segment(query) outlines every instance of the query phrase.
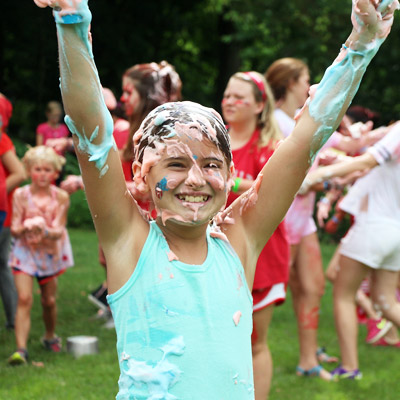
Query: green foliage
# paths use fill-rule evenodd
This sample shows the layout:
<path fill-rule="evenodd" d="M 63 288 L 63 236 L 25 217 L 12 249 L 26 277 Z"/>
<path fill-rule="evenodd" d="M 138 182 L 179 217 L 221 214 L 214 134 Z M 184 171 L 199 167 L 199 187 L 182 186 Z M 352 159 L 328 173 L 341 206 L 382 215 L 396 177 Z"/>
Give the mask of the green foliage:
<path fill-rule="evenodd" d="M 85 228 L 93 228 L 93 223 L 87 202 L 84 191 L 80 190 L 70 195 L 70 207 L 68 213 L 68 227 Z"/>
<path fill-rule="evenodd" d="M 253 0 L 244 2 L 240 0 L 201 0 L 194 2 L 175 0 L 137 2 L 97 0 L 91 3 L 93 18 L 92 30 L 94 51 L 96 62 L 103 85 L 111 88 L 118 97 L 121 92 L 121 76 L 125 69 L 134 64 L 165 59 L 175 65 L 183 80 L 183 94 L 185 98 L 218 108 L 227 79 L 236 71 L 253 69 L 262 72 L 277 58 L 289 56 L 300 58 L 307 62 L 310 68 L 312 82 L 318 82 L 339 51 L 341 45 L 351 31 L 350 14 L 351 0 L 295 0 L 284 2 L 280 0 Z M 11 121 L 11 132 L 26 142 L 33 144 L 35 127 L 44 120 L 44 105 L 50 100 L 60 100 L 55 26 L 49 9 L 40 9 L 31 1 L 20 7 L 17 2 L 7 2 L 2 9 L 2 24 L 0 28 L 0 84 L 0 90 L 10 97 L 14 105 L 14 116 Z M 400 82 L 399 68 L 400 50 L 395 45 L 400 29 L 398 14 L 390 36 L 369 68 L 354 103 L 361 104 L 382 113 L 381 123 L 399 118 L 400 91 L 396 89 Z"/>

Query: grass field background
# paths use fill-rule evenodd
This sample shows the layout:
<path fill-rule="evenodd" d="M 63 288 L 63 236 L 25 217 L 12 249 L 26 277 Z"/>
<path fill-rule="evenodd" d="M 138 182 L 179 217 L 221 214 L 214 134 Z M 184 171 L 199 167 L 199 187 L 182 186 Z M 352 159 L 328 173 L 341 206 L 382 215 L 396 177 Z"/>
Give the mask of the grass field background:
<path fill-rule="evenodd" d="M 76 359 L 64 351 L 60 354 L 52 354 L 42 348 L 39 341 L 43 333 L 43 327 L 38 287 L 35 283 L 35 301 L 32 312 L 32 327 L 28 345 L 31 361 L 44 363 L 42 368 L 31 364 L 14 368 L 7 366 L 6 359 L 15 349 L 13 333 L 4 329 L 4 312 L 0 307 L 0 400 L 99 400 L 115 398 L 119 373 L 116 351 L 116 340 L 114 331 L 103 328 L 104 321 L 92 319 L 97 310 L 87 299 L 88 293 L 98 285 L 104 277 L 104 270 L 99 267 L 97 253 L 97 238 L 92 230 L 69 229 L 74 252 L 75 266 L 60 277 L 58 295 L 58 316 L 57 333 L 66 341 L 67 337 L 77 335 L 93 335 L 99 338 L 99 354 Z M 270 329 L 269 342 L 274 362 L 274 374 L 270 400 L 400 400 L 400 349 L 390 348 L 372 347 L 364 343 L 366 332 L 364 325 L 360 327 L 359 340 L 360 367 L 365 377 L 360 381 L 341 381 L 337 383 L 330 383 L 314 378 L 304 378 L 295 376 L 295 369 L 298 358 L 298 347 L 296 325 L 289 294 L 289 298 L 284 305 L 276 308 Z M 339 355 L 339 350 L 333 320 L 331 284 L 327 283 L 320 316 L 319 343 L 327 347 L 330 354 Z M 333 245 L 324 244 L 322 247 L 325 266 L 334 249 Z M 205 400 L 215 400 L 210 393 L 210 398 Z"/>

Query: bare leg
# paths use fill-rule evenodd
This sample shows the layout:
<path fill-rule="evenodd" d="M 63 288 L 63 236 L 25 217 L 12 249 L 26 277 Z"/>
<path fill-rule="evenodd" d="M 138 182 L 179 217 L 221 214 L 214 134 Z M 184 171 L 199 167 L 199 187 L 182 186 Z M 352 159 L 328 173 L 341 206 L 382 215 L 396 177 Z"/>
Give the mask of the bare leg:
<path fill-rule="evenodd" d="M 400 340 L 400 339 L 397 326 L 392 326 L 388 332 L 384 337 L 384 338 L 388 344 L 393 345 L 397 344 Z"/>
<path fill-rule="evenodd" d="M 49 340 L 55 338 L 55 329 L 57 312 L 56 303 L 57 277 L 49 281 L 43 285 L 41 285 L 41 299 L 43 311 L 43 319 L 45 326 L 45 330 L 46 330 L 44 338 Z"/>
<path fill-rule="evenodd" d="M 273 370 L 272 358 L 270 352 L 267 342 L 268 329 L 273 315 L 274 306 L 273 304 L 258 311 L 255 311 L 253 315 L 254 331 L 254 339 L 252 344 L 253 362 L 254 377 L 255 397 L 256 400 L 266 400 L 269 394 Z"/>
<path fill-rule="evenodd" d="M 341 255 L 340 260 L 340 268 L 334 283 L 334 312 L 336 328 L 339 340 L 343 368 L 350 370 L 358 369 L 357 337 L 358 331 L 358 323 L 356 313 L 356 303 L 355 299 L 357 291 L 362 281 L 369 271 L 369 268 L 357 261 Z"/>
<path fill-rule="evenodd" d="M 378 320 L 380 317 L 373 307 L 371 299 L 360 289 L 358 289 L 356 295 L 356 304 L 360 306 L 364 311 L 367 317 L 367 318 L 371 319 Z"/>
<path fill-rule="evenodd" d="M 33 278 L 30 276 L 23 273 L 14 275 L 14 280 L 17 291 L 18 297 L 17 309 L 15 317 L 15 329 L 16 345 L 18 349 L 27 349 L 27 342 L 30 330 L 31 324 L 30 312 L 33 302 Z"/>
<path fill-rule="evenodd" d="M 337 275 L 338 271 L 340 254 L 340 244 L 339 244 L 336 249 L 329 263 L 325 272 L 325 275 L 328 280 L 333 283 Z"/>
<path fill-rule="evenodd" d="M 316 353 L 317 351 L 317 334 L 320 302 L 324 289 L 324 277 L 320 249 L 316 232 L 307 236 L 303 237 L 299 245 L 291 246 L 291 268 L 289 285 L 292 292 L 293 304 L 297 319 L 300 350 L 300 354 L 299 367 L 305 370 L 309 370 L 315 367 L 319 364 Z M 323 369 L 319 375 L 322 379 L 331 380 L 331 374 Z"/>
<path fill-rule="evenodd" d="M 400 304 L 396 298 L 396 290 L 399 276 L 399 272 L 397 272 L 380 269 L 378 270 L 373 270 L 371 278 L 371 296 L 373 301 L 378 307 L 384 317 L 392 322 L 400 328 Z"/>

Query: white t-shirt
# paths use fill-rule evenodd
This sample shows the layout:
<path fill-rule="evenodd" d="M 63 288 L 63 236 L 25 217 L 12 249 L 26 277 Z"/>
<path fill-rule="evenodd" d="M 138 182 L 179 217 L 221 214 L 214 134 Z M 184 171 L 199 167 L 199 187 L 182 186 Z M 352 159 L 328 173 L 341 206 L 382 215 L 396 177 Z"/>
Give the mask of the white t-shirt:
<path fill-rule="evenodd" d="M 366 213 L 369 219 L 390 219 L 394 222 L 400 224 L 400 125 L 398 124 L 383 138 L 373 146 L 367 150 L 372 154 L 380 165 L 374 169 L 354 184 L 347 195 L 340 204 L 340 208 L 356 216 L 359 211 L 360 205 L 365 196 L 368 196 L 368 205 Z"/>

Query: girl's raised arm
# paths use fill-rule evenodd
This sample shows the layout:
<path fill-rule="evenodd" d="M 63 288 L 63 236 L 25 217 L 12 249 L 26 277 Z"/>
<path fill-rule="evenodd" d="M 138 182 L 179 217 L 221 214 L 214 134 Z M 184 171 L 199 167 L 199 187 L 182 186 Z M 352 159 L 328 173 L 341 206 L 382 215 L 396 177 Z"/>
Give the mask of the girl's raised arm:
<path fill-rule="evenodd" d="M 133 223 L 133 219 L 142 220 L 138 210 L 126 188 L 118 152 L 113 137 L 113 122 L 104 102 L 99 78 L 93 57 L 90 31 L 91 15 L 86 0 L 35 0 L 36 4 L 42 7 L 49 6 L 53 7 L 53 13 L 56 21 L 59 50 L 61 91 L 66 115 L 65 120 L 74 137 L 74 143 L 82 174 L 86 195 L 100 241 L 105 251 L 115 243 Z"/>
<path fill-rule="evenodd" d="M 397 0 L 385 0 L 380 2 L 373 0 L 353 0 L 352 20 L 353 29 L 334 62 L 327 70 L 318 87 L 311 88 L 310 95 L 297 121 L 294 131 L 278 148 L 262 170 L 262 181 L 258 183 L 258 199 L 254 206 L 245 207 L 247 197 L 253 203 L 257 195 L 255 187 L 236 201 L 233 206 L 233 217 L 244 230 L 248 240 L 258 253 L 262 248 L 276 227 L 283 218 L 302 182 L 317 152 L 337 127 L 357 91 L 362 77 L 369 63 L 389 33 L 393 20 L 393 14 L 398 5 Z M 233 227 L 227 227 L 228 232 L 237 229 Z"/>

